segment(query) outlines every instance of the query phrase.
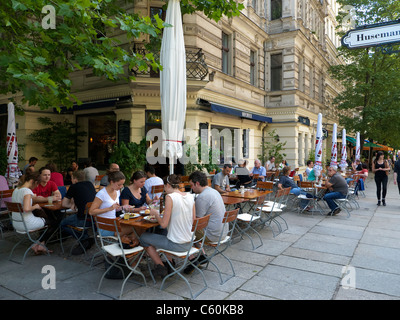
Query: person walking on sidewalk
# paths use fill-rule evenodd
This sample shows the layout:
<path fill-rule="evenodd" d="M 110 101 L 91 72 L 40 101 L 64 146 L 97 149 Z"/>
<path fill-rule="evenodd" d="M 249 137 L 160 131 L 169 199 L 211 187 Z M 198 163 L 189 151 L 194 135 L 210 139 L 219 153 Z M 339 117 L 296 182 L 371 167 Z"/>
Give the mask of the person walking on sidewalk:
<path fill-rule="evenodd" d="M 377 197 L 378 201 L 377 205 L 380 206 L 381 202 L 381 198 L 383 206 L 386 206 L 385 197 L 386 197 L 387 189 L 388 177 L 388 173 L 390 169 L 389 165 L 385 159 L 384 160 L 384 155 L 382 151 L 379 151 L 376 156 L 375 160 L 372 164 L 372 170 L 375 174 L 375 181 L 377 189 Z"/>
<path fill-rule="evenodd" d="M 400 193 L 400 149 L 397 154 L 398 156 L 398 158 L 394 165 L 394 182 L 395 186 L 397 184 L 399 191 L 399 195 Z"/>

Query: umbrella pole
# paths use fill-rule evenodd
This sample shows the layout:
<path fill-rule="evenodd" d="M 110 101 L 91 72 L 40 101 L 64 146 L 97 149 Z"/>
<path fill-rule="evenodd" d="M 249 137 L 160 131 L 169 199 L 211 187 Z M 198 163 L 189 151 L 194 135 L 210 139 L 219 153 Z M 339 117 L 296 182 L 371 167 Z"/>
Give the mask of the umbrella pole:
<path fill-rule="evenodd" d="M 174 172 L 174 157 L 172 157 L 174 156 L 170 157 L 170 161 L 169 162 L 170 166 L 170 170 L 168 171 L 170 171 L 170 175 L 172 175 Z"/>

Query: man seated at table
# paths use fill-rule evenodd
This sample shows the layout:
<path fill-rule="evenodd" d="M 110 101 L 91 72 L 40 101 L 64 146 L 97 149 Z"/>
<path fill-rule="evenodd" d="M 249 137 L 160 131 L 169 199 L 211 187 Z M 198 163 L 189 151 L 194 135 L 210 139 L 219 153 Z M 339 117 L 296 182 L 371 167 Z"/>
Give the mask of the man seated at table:
<path fill-rule="evenodd" d="M 361 171 L 362 169 L 362 165 L 360 159 L 355 160 L 352 164 L 352 167 L 353 171 Z"/>
<path fill-rule="evenodd" d="M 274 156 L 271 156 L 269 160 L 265 163 L 265 170 L 268 171 L 276 171 L 276 167 L 275 158 Z"/>
<path fill-rule="evenodd" d="M 342 177 L 340 173 L 338 173 L 336 168 L 332 167 L 328 167 L 328 174 L 329 180 L 326 181 L 326 187 L 330 190 L 325 195 L 323 199 L 325 200 L 331 210 L 327 215 L 334 215 L 338 214 L 341 210 L 334 201 L 334 199 L 341 199 L 346 198 L 348 190 L 348 186 L 346 180 Z"/>
<path fill-rule="evenodd" d="M 282 175 L 278 183 L 278 189 L 282 190 L 283 189 L 290 187 L 291 188 L 290 193 L 299 196 L 300 194 L 305 195 L 309 198 L 313 198 L 313 195 L 308 193 L 300 188 L 294 181 L 294 180 L 289 177 L 290 169 L 291 171 L 290 167 L 284 167 L 282 170 Z M 300 201 L 300 205 L 301 209 L 305 209 L 308 205 L 310 201 L 303 199 Z"/>
<path fill-rule="evenodd" d="M 207 226 L 204 230 L 199 230 L 196 236 L 201 237 L 205 231 L 206 237 L 205 242 L 217 242 L 222 234 L 222 239 L 224 239 L 228 232 L 228 225 L 224 226 L 223 221 L 226 209 L 222 197 L 218 191 L 208 186 L 208 182 L 206 174 L 200 171 L 195 171 L 189 176 L 189 180 L 191 188 L 196 195 L 195 204 L 196 217 L 199 218 L 210 214 L 210 219 Z M 198 263 L 202 264 L 207 262 L 206 256 L 202 254 L 198 259 Z M 195 269 L 191 264 L 183 271 L 187 274 L 189 274 Z"/>
<path fill-rule="evenodd" d="M 307 162 L 307 166 L 305 171 L 304 174 L 305 177 L 308 177 L 313 169 L 314 163 L 312 160 L 308 160 Z"/>
<path fill-rule="evenodd" d="M 229 172 L 230 174 L 232 168 L 231 164 L 224 164 L 222 171 L 215 175 L 212 181 L 212 187 L 216 190 L 221 194 L 231 191 L 229 183 Z"/>
<path fill-rule="evenodd" d="M 254 162 L 254 166 L 250 174 L 251 178 L 252 177 L 256 174 L 259 174 L 258 178 L 252 180 L 264 181 L 264 179 L 266 175 L 266 170 L 265 168 L 261 166 L 261 164 L 260 160 L 256 159 Z"/>
<path fill-rule="evenodd" d="M 86 161 L 85 163 L 85 167 L 83 170 L 85 173 L 85 179 L 92 182 L 94 185 L 95 183 L 95 179 L 99 174 L 98 170 L 94 167 L 94 163 L 90 161 Z"/>
<path fill-rule="evenodd" d="M 62 201 L 62 207 L 70 208 L 78 212 L 63 219 L 60 224 L 63 232 L 68 234 L 74 236 L 74 232 L 67 225 L 78 227 L 87 227 L 91 226 L 92 221 L 90 217 L 86 222 L 85 219 L 85 207 L 88 202 L 93 202 L 96 195 L 96 191 L 93 184 L 89 181 L 85 181 L 85 173 L 80 170 L 72 173 L 72 184 L 69 188 L 66 195 Z M 83 247 L 88 251 L 94 242 L 94 240 L 88 236 L 86 229 L 80 241 Z M 77 255 L 82 254 L 85 252 L 79 243 L 71 252 L 72 255 Z M 80 236 L 76 230 L 75 233 L 78 237 Z"/>
<path fill-rule="evenodd" d="M 43 167 L 39 169 L 40 177 L 40 182 L 38 186 L 34 189 L 33 190 L 34 195 L 33 200 L 35 202 L 48 202 L 48 197 L 53 196 L 53 201 L 61 200 L 61 194 L 56 184 L 52 181 L 50 181 L 51 173 L 50 169 L 46 168 L 47 167 Z"/>
<path fill-rule="evenodd" d="M 146 165 L 144 170 L 146 174 L 147 178 L 145 182 L 144 186 L 148 192 L 150 199 L 152 199 L 156 197 L 160 199 L 162 195 L 162 191 L 161 193 L 157 193 L 153 195 L 151 192 L 151 190 L 153 186 L 162 185 L 164 184 L 163 180 L 160 177 L 156 176 L 154 167 L 150 165 Z"/>
<path fill-rule="evenodd" d="M 64 181 L 64 185 L 71 185 L 72 183 L 72 174 L 73 172 L 78 170 L 79 168 L 79 166 L 77 162 L 75 161 L 71 161 L 71 166 L 67 169 L 67 173 L 65 178 Z"/>
<path fill-rule="evenodd" d="M 236 188 L 239 189 L 242 184 L 245 188 L 249 188 L 255 184 L 250 176 L 250 172 L 249 171 L 246 167 L 246 160 L 244 160 L 240 159 L 238 162 L 238 166 L 235 171 L 235 174 L 238 179 L 238 180 L 236 184 Z"/>

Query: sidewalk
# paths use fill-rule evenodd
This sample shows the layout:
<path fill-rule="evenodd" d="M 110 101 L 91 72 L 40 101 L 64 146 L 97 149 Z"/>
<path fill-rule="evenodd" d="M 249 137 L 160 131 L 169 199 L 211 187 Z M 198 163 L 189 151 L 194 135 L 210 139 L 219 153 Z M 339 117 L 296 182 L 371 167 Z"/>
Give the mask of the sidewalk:
<path fill-rule="evenodd" d="M 288 230 L 274 238 L 270 229 L 264 228 L 262 233 L 264 245 L 253 251 L 249 240 L 245 239 L 234 245 L 227 251 L 235 266 L 236 276 L 223 285 L 219 285 L 218 275 L 211 266 L 204 271 L 208 284 L 208 289 L 199 296 L 197 300 L 260 300 L 271 299 L 338 300 L 347 299 L 396 300 L 400 299 L 400 196 L 391 176 L 389 181 L 386 207 L 376 205 L 376 187 L 372 178 L 367 179 L 366 198 L 359 198 L 360 209 L 353 211 L 350 218 L 343 212 L 333 217 L 305 214 L 299 215 L 295 212 L 288 212 L 283 215 L 289 226 Z M 50 256 L 28 256 L 23 266 L 7 260 L 12 242 L 10 236 L 0 242 L 0 299 L 13 300 L 25 299 L 44 300 L 48 299 L 65 300 L 109 300 L 109 298 L 96 293 L 99 280 L 104 270 L 101 263 L 91 269 L 88 262 L 79 257 L 68 257 L 60 252 L 59 244 L 55 244 L 51 247 L 55 252 Z M 160 280 L 154 287 L 149 278 L 148 287 L 141 287 L 130 283 L 126 284 L 123 300 L 174 300 L 189 299 L 189 294 L 186 285 L 183 281 L 178 281 L 164 291 L 159 292 Z M 42 279 L 46 285 L 46 272 L 42 273 L 42 268 L 46 265 L 54 266 L 56 273 L 56 289 L 42 289 Z M 103 283 L 112 294 L 117 294 L 121 284 L 120 280 L 107 280 Z M 188 278 L 194 288 L 202 281 L 199 275 L 195 273 Z M 348 267 L 343 281 L 342 269 Z M 340 283 L 356 288 L 345 289 Z"/>

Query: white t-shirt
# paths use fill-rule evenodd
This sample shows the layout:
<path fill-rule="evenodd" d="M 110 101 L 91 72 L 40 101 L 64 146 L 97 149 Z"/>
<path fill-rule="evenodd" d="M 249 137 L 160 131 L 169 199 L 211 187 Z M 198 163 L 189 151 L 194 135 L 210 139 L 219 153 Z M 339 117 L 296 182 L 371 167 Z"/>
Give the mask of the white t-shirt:
<path fill-rule="evenodd" d="M 96 194 L 97 199 L 98 197 L 102 202 L 99 208 L 100 209 L 108 208 L 112 206 L 115 203 L 119 204 L 120 193 L 119 189 L 117 192 L 117 196 L 115 200 L 112 199 L 109 195 L 105 187 Z M 112 219 L 116 218 L 116 210 L 112 210 L 98 215 L 100 217 Z"/>
<path fill-rule="evenodd" d="M 35 217 L 31 211 L 29 212 L 24 212 L 23 215 L 28 230 L 32 230 L 37 229 L 43 227 L 45 223 L 44 219 L 39 217 Z M 25 196 L 29 194 L 33 196 L 32 190 L 28 188 L 16 188 L 12 195 L 12 202 L 16 202 L 21 204 L 23 207 L 23 200 Z M 19 212 L 13 212 L 12 215 L 13 223 L 13 227 L 18 231 L 25 231 L 23 223 L 18 221 L 22 220 Z M 32 205 L 32 198 L 31 203 Z"/>
<path fill-rule="evenodd" d="M 148 192 L 150 199 L 153 199 L 153 196 L 151 192 L 151 190 L 152 186 L 159 185 L 164 185 L 164 184 L 163 180 L 159 177 L 151 177 L 147 179 L 146 180 L 144 186 Z M 159 199 L 163 193 L 156 193 L 154 196 L 158 196 Z"/>
<path fill-rule="evenodd" d="M 194 198 L 193 194 L 188 193 L 184 196 L 178 193 L 174 192 L 167 195 L 171 197 L 173 204 L 170 221 L 169 221 L 167 238 L 173 242 L 178 244 L 190 242 L 192 238 L 192 234 L 193 214 Z"/>
<path fill-rule="evenodd" d="M 266 171 L 271 171 L 276 169 L 275 162 L 270 162 L 272 161 L 268 160 L 265 165 L 265 166 Z"/>

